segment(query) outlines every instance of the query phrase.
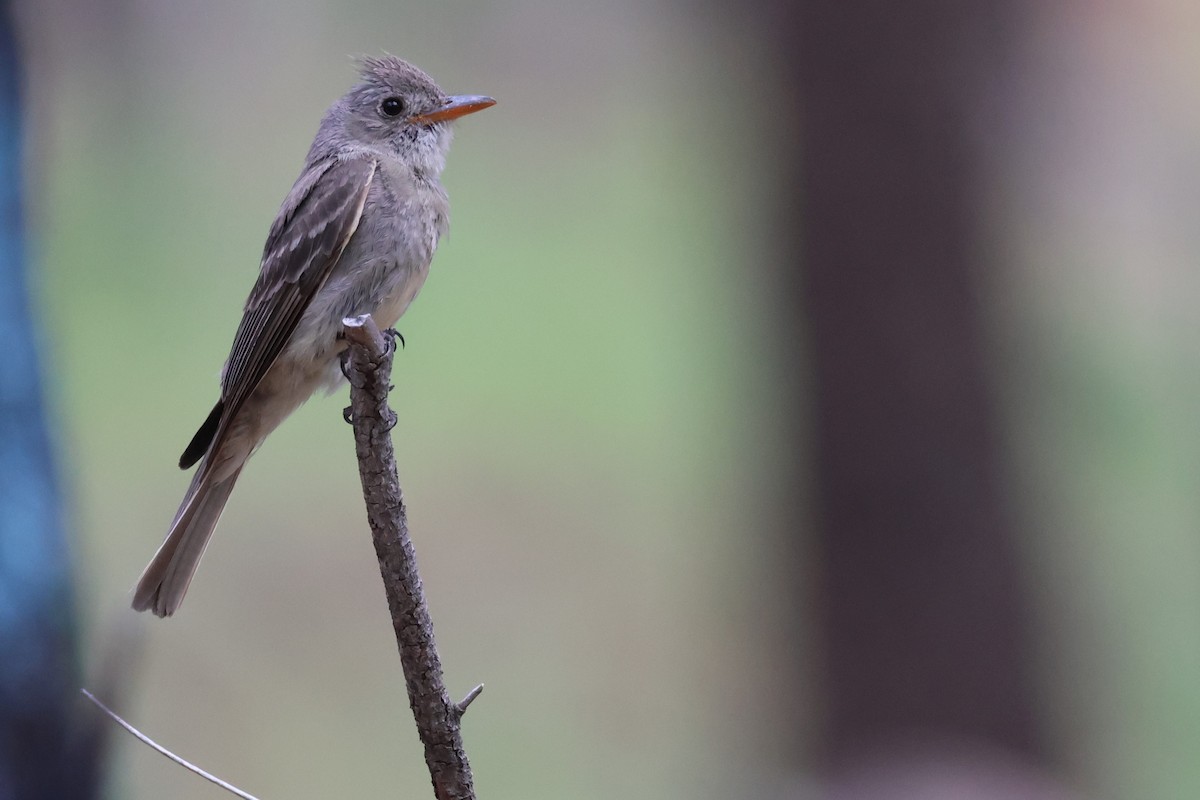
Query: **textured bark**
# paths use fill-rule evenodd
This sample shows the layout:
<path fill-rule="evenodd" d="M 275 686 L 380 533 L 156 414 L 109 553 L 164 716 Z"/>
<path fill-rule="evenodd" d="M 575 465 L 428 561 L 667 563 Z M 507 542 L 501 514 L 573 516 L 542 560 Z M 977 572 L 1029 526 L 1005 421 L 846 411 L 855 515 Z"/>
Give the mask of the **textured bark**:
<path fill-rule="evenodd" d="M 477 688 L 460 705 L 452 702 L 443 681 L 441 663 L 436 649 L 433 628 L 408 531 L 404 501 L 399 481 L 390 432 L 395 418 L 387 403 L 393 347 L 369 316 L 344 320 L 346 337 L 350 342 L 348 376 L 351 384 L 352 418 L 360 475 L 370 526 L 401 658 L 408 695 L 438 800 L 464 800 L 474 797 L 472 775 L 460 734 L 460 721 L 467 704 L 479 693 Z"/>

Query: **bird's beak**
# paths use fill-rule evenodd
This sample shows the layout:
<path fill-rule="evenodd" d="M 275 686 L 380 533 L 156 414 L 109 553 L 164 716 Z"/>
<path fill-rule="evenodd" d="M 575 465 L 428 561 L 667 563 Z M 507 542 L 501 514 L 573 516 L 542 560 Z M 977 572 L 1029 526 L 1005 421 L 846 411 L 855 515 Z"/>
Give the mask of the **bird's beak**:
<path fill-rule="evenodd" d="M 433 111 L 412 117 L 410 121 L 425 124 L 452 120 L 493 106 L 496 102 L 493 98 L 485 96 L 465 95 L 463 96 L 450 96 L 441 107 Z"/>

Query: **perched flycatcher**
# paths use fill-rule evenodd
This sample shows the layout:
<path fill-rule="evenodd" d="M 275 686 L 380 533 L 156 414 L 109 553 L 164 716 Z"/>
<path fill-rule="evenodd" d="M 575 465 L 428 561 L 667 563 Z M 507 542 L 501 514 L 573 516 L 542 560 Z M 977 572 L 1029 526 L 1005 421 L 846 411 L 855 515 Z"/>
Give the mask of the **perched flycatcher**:
<path fill-rule="evenodd" d="M 451 121 L 495 104 L 488 96 L 446 96 L 426 73 L 399 58 L 386 56 L 362 61 L 362 81 L 331 106 L 323 118 L 300 175 L 282 205 L 268 234 L 257 280 L 249 296 L 227 360 L 222 371 L 220 398 L 180 458 L 181 469 L 200 464 L 164 541 L 141 576 L 134 594 L 132 607 L 166 617 L 177 611 L 245 461 L 273 430 L 319 387 L 333 389 L 341 381 L 340 354 L 347 347 L 340 335 L 343 318 L 370 313 L 382 329 L 394 325 L 420 290 L 439 240 L 448 226 L 448 197 L 439 180 L 452 138 Z"/>

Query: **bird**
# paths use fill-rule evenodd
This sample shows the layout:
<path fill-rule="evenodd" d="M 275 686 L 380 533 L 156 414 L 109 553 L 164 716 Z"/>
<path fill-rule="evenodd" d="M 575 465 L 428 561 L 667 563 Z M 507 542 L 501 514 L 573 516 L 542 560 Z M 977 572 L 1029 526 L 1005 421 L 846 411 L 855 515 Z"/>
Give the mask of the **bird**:
<path fill-rule="evenodd" d="M 393 327 L 423 286 L 436 248 L 448 228 L 449 200 L 440 180 L 451 142 L 453 121 L 496 104 L 493 98 L 480 95 L 447 96 L 426 72 L 396 56 L 387 55 L 360 60 L 360 81 L 326 110 L 299 175 L 277 213 L 264 245 L 258 278 L 250 292 L 229 355 L 221 371 L 219 399 L 182 454 L 179 468 L 198 467 L 164 540 L 141 575 L 133 593 L 132 608 L 166 618 L 178 610 L 243 467 L 268 435 L 319 388 L 333 390 L 342 382 L 343 318 L 370 313 L 381 328 Z"/>

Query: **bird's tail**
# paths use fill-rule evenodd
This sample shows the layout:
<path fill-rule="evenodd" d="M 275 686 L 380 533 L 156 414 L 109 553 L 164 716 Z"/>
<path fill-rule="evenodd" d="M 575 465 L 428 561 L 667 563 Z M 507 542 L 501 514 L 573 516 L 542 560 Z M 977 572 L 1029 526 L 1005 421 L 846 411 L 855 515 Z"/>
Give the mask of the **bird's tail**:
<path fill-rule="evenodd" d="M 151 610 L 159 617 L 171 616 L 180 605 L 241 470 L 241 466 L 219 481 L 215 481 L 205 462 L 198 470 L 163 543 L 141 575 L 134 593 L 132 605 L 136 611 Z"/>

